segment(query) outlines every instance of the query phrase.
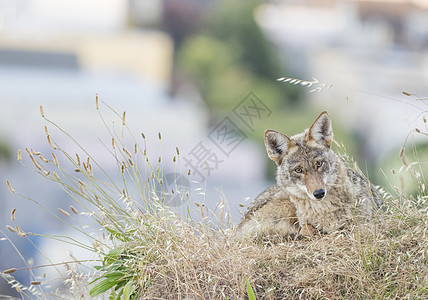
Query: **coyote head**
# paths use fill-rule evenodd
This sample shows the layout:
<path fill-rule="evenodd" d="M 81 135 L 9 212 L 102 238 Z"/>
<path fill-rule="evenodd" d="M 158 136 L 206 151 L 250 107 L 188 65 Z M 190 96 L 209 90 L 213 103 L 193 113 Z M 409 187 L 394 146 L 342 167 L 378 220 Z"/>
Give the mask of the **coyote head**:
<path fill-rule="evenodd" d="M 327 194 L 330 187 L 336 182 L 337 176 L 338 157 L 331 149 L 331 145 L 333 138 L 332 124 L 329 116 L 327 112 L 323 112 L 310 127 L 302 133 L 289 137 L 275 130 L 267 130 L 265 133 L 265 144 L 268 155 L 277 165 L 277 183 L 282 186 L 293 195 L 302 199 L 308 197 L 313 200 L 322 200 Z"/>

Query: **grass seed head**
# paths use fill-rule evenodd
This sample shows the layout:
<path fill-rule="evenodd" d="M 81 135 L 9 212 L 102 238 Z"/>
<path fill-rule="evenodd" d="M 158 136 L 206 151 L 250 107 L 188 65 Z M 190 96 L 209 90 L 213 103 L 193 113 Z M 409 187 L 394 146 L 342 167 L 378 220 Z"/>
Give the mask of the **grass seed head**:
<path fill-rule="evenodd" d="M 83 189 L 83 186 L 81 185 L 79 185 L 79 189 L 81 196 L 85 195 L 85 193 Z"/>
<path fill-rule="evenodd" d="M 81 161 L 79 156 L 76 152 L 77 165 L 80 166 L 81 165 Z"/>
<path fill-rule="evenodd" d="M 15 221 L 16 217 L 15 219 L 16 208 L 13 208 L 11 212 L 11 220 L 14 221 Z"/>
<path fill-rule="evenodd" d="M 124 110 L 122 117 L 122 125 L 126 125 L 126 113 Z"/>
<path fill-rule="evenodd" d="M 6 227 L 10 232 L 15 233 L 16 232 L 14 228 L 12 226 L 8 225 L 6 225 Z"/>
<path fill-rule="evenodd" d="M 123 150 L 129 158 L 132 158 L 132 154 L 125 148 L 123 148 Z"/>
<path fill-rule="evenodd" d="M 47 135 L 48 144 L 55 150 L 58 148 L 53 144 L 53 143 L 50 137 L 50 135 Z"/>
<path fill-rule="evenodd" d="M 73 207 L 75 206 L 70 205 L 70 209 L 74 214 L 78 215 L 79 214 L 78 211 Z"/>
<path fill-rule="evenodd" d="M 19 148 L 17 151 L 17 160 L 20 162 L 22 160 L 22 156 L 21 151 Z"/>
<path fill-rule="evenodd" d="M 35 167 L 40 171 L 42 171 L 42 169 L 40 165 L 36 162 L 33 156 L 30 156 L 31 159 Z"/>
<path fill-rule="evenodd" d="M 67 217 L 70 217 L 70 213 L 69 213 L 64 210 L 60 208 L 58 208 L 58 210 L 59 212 Z"/>
<path fill-rule="evenodd" d="M 96 98 L 95 99 L 96 105 L 96 109 L 99 110 L 99 100 L 98 93 L 96 93 Z"/>
<path fill-rule="evenodd" d="M 401 93 L 406 96 L 410 96 L 412 95 L 408 92 L 404 91 Z"/>
<path fill-rule="evenodd" d="M 58 160 L 55 154 L 53 153 L 51 153 L 53 160 L 55 166 L 58 167 L 59 165 Z"/>
<path fill-rule="evenodd" d="M 41 152 L 37 152 L 35 151 L 31 148 L 30 150 L 31 152 L 34 156 L 37 156 L 41 155 Z"/>
<path fill-rule="evenodd" d="M 27 234 L 21 231 L 19 227 L 17 226 L 15 226 L 16 232 L 20 237 L 26 237 Z"/>
<path fill-rule="evenodd" d="M 11 268 L 9 269 L 5 270 L 1 273 L 7 274 L 10 274 L 15 272 L 18 270 L 15 268 Z"/>
<path fill-rule="evenodd" d="M 40 113 L 43 118 L 45 117 L 44 110 L 43 111 L 43 107 L 44 106 L 40 105 Z"/>
<path fill-rule="evenodd" d="M 10 180 L 6 180 L 7 185 L 11 193 L 15 193 L 15 191 L 12 187 L 9 181 Z"/>
<path fill-rule="evenodd" d="M 159 140 L 161 140 L 162 139 L 161 132 L 159 132 L 158 135 Z"/>
<path fill-rule="evenodd" d="M 44 156 L 40 154 L 39 157 L 42 162 L 47 163 L 50 161 L 44 157 Z"/>
<path fill-rule="evenodd" d="M 89 172 L 88 172 L 90 177 L 92 178 L 93 176 L 93 169 L 91 164 L 88 164 L 88 166 Z"/>
<path fill-rule="evenodd" d="M 141 133 L 142 138 L 145 140 L 146 138 L 144 133 Z"/>
<path fill-rule="evenodd" d="M 41 281 L 31 281 L 30 284 L 33 285 L 41 285 Z"/>
<path fill-rule="evenodd" d="M 403 146 L 400 151 L 400 157 L 404 165 L 407 166 L 408 164 L 404 153 L 405 149 Z"/>

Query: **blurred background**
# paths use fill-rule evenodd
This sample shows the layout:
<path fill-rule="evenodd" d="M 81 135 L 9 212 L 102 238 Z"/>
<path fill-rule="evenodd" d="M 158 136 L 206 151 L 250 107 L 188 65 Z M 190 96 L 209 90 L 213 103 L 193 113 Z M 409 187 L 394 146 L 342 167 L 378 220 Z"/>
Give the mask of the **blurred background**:
<path fill-rule="evenodd" d="M 416 128 L 426 133 L 423 117 L 427 110 L 428 82 L 428 2 L 424 0 L 243 0 L 239 1 L 205 0 L 14 0 L 0 0 L 0 196 L 0 230 L 18 247 L 25 258 L 34 258 L 34 265 L 41 264 L 40 254 L 26 240 L 6 230 L 12 208 L 17 208 L 17 223 L 24 231 L 68 234 L 69 229 L 32 202 L 11 195 L 5 183 L 8 178 L 19 193 L 35 199 L 54 212 L 60 207 L 68 207 L 73 201 L 58 187 L 16 163 L 16 150 L 28 147 L 46 154 L 50 153 L 38 107 L 43 104 L 46 115 L 66 130 L 108 170 L 116 170 L 115 162 L 101 143 L 110 144 L 107 132 L 95 109 L 95 95 L 119 112 L 126 111 L 128 124 L 137 137 L 143 131 L 148 140 L 148 154 L 155 158 L 163 154 L 165 171 L 173 172 L 172 159 L 176 147 L 180 148 L 183 170 L 192 169 L 191 202 L 200 202 L 214 209 L 220 200 L 225 199 L 233 221 L 237 223 L 245 209 L 240 204 L 247 205 L 274 181 L 275 166 L 267 157 L 263 143 L 263 131 L 269 128 L 293 135 L 310 126 L 322 110 L 327 110 L 332 118 L 336 140 L 346 146 L 346 150 L 373 181 L 389 189 L 396 187 L 409 193 L 417 193 L 410 179 L 400 172 L 400 149 L 404 145 L 418 149 L 409 153 L 409 160 L 428 161 L 428 145 L 426 136 L 414 132 Z M 0 269 L 25 266 L 11 244 L 3 238 L 0 242 Z M 41 239 L 31 239 L 42 252 L 55 260 L 68 255 L 65 248 Z M 311 88 L 276 81 L 280 76 L 318 82 L 316 91 L 310 92 Z M 72 153 L 78 151 L 68 138 L 50 126 L 54 140 Z M 14 294 L 4 280 L 0 280 L 0 294 Z M 28 284 L 28 274 L 16 272 L 16 277 Z M 162 132 L 162 144 L 157 140 L 158 132 Z M 112 124 L 113 117 L 107 114 L 107 123 Z M 201 183 L 205 192 L 195 192 Z"/>

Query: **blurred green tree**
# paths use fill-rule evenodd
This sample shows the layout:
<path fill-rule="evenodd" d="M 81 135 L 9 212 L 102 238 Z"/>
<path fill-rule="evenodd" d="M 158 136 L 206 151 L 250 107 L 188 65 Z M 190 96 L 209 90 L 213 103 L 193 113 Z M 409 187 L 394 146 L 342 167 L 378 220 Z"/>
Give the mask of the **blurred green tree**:
<path fill-rule="evenodd" d="M 12 152 L 11 147 L 4 139 L 0 139 L 0 160 L 4 160 L 9 161 L 12 159 Z"/>
<path fill-rule="evenodd" d="M 260 1 L 250 0 L 252 1 L 220 1 L 207 18 L 209 19 L 198 35 L 193 35 L 186 39 L 178 51 L 177 58 L 177 65 L 180 73 L 196 83 L 213 116 L 226 110 L 230 110 L 240 102 L 248 93 L 253 92 L 271 109 L 282 109 L 292 103 L 297 103 L 301 98 L 302 90 L 297 87 L 278 83 L 276 79 L 284 73 L 278 54 L 272 44 L 268 40 L 254 19 L 254 11 Z"/>
<path fill-rule="evenodd" d="M 234 51 L 240 52 L 240 63 L 244 64 L 249 70 L 258 76 L 273 80 L 277 78 L 282 73 L 281 63 L 275 47 L 269 42 L 259 26 L 256 22 L 254 16 L 255 10 L 261 1 L 253 0 L 246 1 L 221 1 L 214 11 L 208 24 L 207 30 L 208 34 L 223 41 L 233 46 Z"/>

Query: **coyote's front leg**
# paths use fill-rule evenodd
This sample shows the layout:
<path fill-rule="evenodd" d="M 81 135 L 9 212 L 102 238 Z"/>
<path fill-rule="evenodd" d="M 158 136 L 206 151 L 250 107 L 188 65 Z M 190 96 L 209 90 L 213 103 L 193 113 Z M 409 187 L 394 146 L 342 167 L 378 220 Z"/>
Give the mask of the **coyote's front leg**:
<path fill-rule="evenodd" d="M 313 237 L 317 231 L 312 225 L 305 223 L 301 228 L 299 232 L 299 235 L 307 237 Z"/>

